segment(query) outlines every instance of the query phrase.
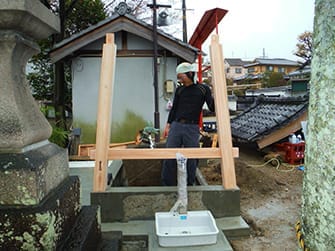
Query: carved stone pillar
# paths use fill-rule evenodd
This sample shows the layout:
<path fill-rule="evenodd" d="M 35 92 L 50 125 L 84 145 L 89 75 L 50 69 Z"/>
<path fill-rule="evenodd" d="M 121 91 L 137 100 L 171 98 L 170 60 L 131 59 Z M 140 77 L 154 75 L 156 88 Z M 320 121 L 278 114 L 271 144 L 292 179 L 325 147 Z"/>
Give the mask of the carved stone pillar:
<path fill-rule="evenodd" d="M 31 56 L 39 52 L 39 48 L 35 40 L 43 39 L 59 31 L 59 19 L 48 9 L 37 0 L 0 0 L 0 7 L 0 250 L 55 250 L 64 240 L 73 226 L 80 209 L 79 198 L 80 192 L 79 179 L 75 177 L 69 177 L 68 158 L 67 151 L 47 141 L 51 134 L 51 126 L 40 111 L 38 106 L 32 96 L 24 74 L 27 62 Z"/>
<path fill-rule="evenodd" d="M 31 56 L 39 52 L 39 48 L 35 40 L 45 38 L 59 30 L 59 19 L 54 15 L 37 0 L 8 1 L 0 2 L 0 91 L 0 165 L 1 169 L 0 176 L 0 205 L 36 205 L 53 189 L 68 176 L 68 161 L 66 151 L 48 142 L 51 132 L 51 126 L 40 111 L 36 102 L 32 96 L 26 79 L 25 70 L 27 62 Z"/>

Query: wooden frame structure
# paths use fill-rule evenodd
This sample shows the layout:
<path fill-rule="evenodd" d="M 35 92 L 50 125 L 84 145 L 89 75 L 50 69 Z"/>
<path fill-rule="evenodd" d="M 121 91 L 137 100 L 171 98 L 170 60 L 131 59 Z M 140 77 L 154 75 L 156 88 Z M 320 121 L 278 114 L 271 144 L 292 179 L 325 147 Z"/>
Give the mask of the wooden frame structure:
<path fill-rule="evenodd" d="M 236 188 L 236 181 L 234 161 L 234 157 L 238 157 L 238 148 L 233 148 L 232 143 L 227 91 L 226 80 L 224 70 L 224 63 L 221 45 L 219 43 L 219 39 L 218 35 L 212 35 L 210 49 L 212 69 L 213 73 L 215 104 L 217 117 L 218 138 L 219 148 L 185 148 L 127 149 L 117 147 L 113 148 L 109 148 L 111 117 L 111 108 L 113 93 L 114 74 L 116 57 L 116 47 L 114 43 L 114 34 L 106 34 L 106 42 L 103 47 L 102 62 L 101 66 L 98 107 L 96 141 L 96 150 L 90 150 L 90 158 L 95 160 L 93 187 L 93 192 L 105 192 L 107 184 L 107 164 L 109 159 L 175 159 L 177 151 L 182 154 L 187 158 L 217 158 L 221 160 L 222 185 L 227 189 L 232 189 Z"/>

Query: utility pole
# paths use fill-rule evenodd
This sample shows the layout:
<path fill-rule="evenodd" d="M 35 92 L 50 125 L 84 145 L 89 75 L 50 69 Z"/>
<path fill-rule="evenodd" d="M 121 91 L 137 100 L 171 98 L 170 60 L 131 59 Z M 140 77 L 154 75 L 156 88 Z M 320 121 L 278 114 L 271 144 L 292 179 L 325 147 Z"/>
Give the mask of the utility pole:
<path fill-rule="evenodd" d="M 154 117 L 154 126 L 156 129 L 160 129 L 160 123 L 159 104 L 158 81 L 158 70 L 157 63 L 158 53 L 157 32 L 157 9 L 160 7 L 170 8 L 172 6 L 170 5 L 161 5 L 156 3 L 156 0 L 153 0 L 153 4 L 148 4 L 147 6 L 153 9 L 153 46 L 154 54 L 153 58 L 154 64 L 154 104 L 155 108 Z M 156 134 L 155 137 L 155 143 L 160 142 L 160 134 Z"/>
<path fill-rule="evenodd" d="M 187 26 L 186 11 L 186 0 L 182 0 L 182 12 L 183 18 L 182 16 L 183 20 L 183 42 L 186 43 L 187 43 Z"/>
<path fill-rule="evenodd" d="M 187 22 L 186 11 L 193 10 L 195 9 L 187 9 L 186 6 L 186 0 L 182 0 L 182 9 L 174 9 L 177 10 L 182 10 L 182 21 L 183 37 L 183 42 L 186 43 L 188 42 L 187 33 Z"/>

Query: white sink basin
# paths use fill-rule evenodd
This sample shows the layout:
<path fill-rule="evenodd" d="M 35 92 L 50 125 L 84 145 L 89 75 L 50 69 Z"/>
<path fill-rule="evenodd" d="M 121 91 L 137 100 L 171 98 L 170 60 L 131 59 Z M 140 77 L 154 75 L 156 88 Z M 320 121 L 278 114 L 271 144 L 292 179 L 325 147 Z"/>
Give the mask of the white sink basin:
<path fill-rule="evenodd" d="M 165 247 L 191 246 L 200 245 L 206 245 L 215 244 L 217 241 L 217 236 L 219 231 L 217 227 L 213 215 L 207 210 L 202 211 L 191 211 L 186 214 L 175 214 L 168 212 L 159 212 L 155 213 L 155 223 L 156 233 L 158 237 L 159 245 Z"/>

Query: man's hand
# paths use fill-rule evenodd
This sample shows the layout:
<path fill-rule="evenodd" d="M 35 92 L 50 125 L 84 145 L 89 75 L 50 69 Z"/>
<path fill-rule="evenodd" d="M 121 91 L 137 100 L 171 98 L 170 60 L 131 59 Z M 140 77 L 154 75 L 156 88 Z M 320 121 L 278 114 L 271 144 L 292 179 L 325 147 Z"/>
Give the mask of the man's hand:
<path fill-rule="evenodd" d="M 168 122 L 165 127 L 163 137 L 166 138 L 168 137 L 168 134 L 170 129 L 170 125 Z"/>

